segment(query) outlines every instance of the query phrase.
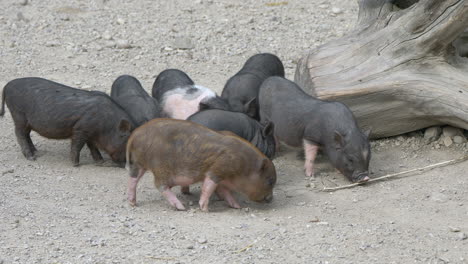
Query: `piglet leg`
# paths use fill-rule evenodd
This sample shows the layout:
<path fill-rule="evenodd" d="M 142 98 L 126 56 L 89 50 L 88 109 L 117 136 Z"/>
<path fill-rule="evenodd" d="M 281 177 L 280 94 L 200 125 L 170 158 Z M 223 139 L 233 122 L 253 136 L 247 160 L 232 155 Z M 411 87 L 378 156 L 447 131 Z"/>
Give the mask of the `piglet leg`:
<path fill-rule="evenodd" d="M 226 201 L 231 208 L 240 209 L 241 209 L 241 207 L 232 195 L 230 191 L 227 187 L 225 187 L 222 185 L 218 185 L 217 189 L 216 187 L 216 192 L 218 196 L 222 199 Z"/>
<path fill-rule="evenodd" d="M 203 183 L 201 193 L 200 199 L 199 201 L 200 209 L 205 212 L 208 212 L 208 208 L 209 200 L 211 196 L 217 188 L 218 184 L 213 181 L 210 177 L 206 177 Z"/>
<path fill-rule="evenodd" d="M 314 163 L 319 147 L 318 145 L 311 143 L 308 141 L 304 140 L 305 163 L 304 165 L 305 175 L 309 177 L 313 177 L 314 175 Z"/>
<path fill-rule="evenodd" d="M 131 168 L 130 173 L 130 175 L 128 183 L 128 188 L 127 192 L 129 204 L 132 206 L 136 206 L 136 193 L 137 185 L 139 181 L 146 171 L 145 169 Z"/>
<path fill-rule="evenodd" d="M 186 210 L 182 203 L 180 201 L 176 196 L 170 189 L 171 188 L 167 186 L 163 186 L 162 189 L 162 193 L 163 195 L 170 204 L 178 210 L 182 210 L 180 211 Z"/>

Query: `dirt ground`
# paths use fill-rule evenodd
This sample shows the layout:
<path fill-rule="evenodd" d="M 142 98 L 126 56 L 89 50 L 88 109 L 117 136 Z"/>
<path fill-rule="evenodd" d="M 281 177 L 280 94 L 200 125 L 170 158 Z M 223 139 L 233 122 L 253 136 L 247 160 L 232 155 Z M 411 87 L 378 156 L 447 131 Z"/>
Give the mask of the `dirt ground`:
<path fill-rule="evenodd" d="M 87 149 L 82 152 L 81 167 L 73 168 L 69 159 L 69 141 L 47 140 L 33 133 L 33 141 L 39 150 L 39 159 L 34 162 L 27 161 L 21 153 L 14 134 L 12 119 L 8 111 L 0 123 L 0 263 L 340 263 L 468 263 L 468 161 L 404 177 L 329 193 L 320 189 L 349 183 L 329 165 L 324 157 L 319 157 L 315 179 L 306 178 L 303 173 L 303 162 L 291 151 L 284 151 L 274 161 L 279 176 L 272 204 L 257 204 L 240 197 L 244 210 L 229 209 L 224 202 L 213 199 L 210 213 L 202 213 L 197 207 L 200 187 L 195 187 L 191 196 L 177 195 L 190 209 L 184 212 L 174 211 L 153 186 L 152 175 L 146 174 L 137 191 L 139 206 L 131 209 L 126 202 L 127 171 L 116 167 L 94 165 Z M 167 68 L 183 69 L 198 83 L 220 92 L 226 80 L 238 70 L 249 56 L 259 52 L 273 52 L 283 60 L 288 78 L 293 79 L 296 60 L 306 51 L 340 36 L 352 29 L 357 15 L 357 3 L 350 0 L 290 0 L 286 2 L 257 0 L 175 0 L 171 1 L 133 0 L 70 0 L 64 1 L 40 0 L 0 0 L 0 86 L 17 77 L 39 76 L 72 86 L 109 92 L 113 80 L 121 74 L 131 74 L 138 78 L 148 91 L 158 73 Z M 438 141 L 426 145 L 422 131 L 392 138 L 373 141 L 371 167 L 373 177 L 425 166 L 467 155 L 467 143 L 446 145 Z"/>

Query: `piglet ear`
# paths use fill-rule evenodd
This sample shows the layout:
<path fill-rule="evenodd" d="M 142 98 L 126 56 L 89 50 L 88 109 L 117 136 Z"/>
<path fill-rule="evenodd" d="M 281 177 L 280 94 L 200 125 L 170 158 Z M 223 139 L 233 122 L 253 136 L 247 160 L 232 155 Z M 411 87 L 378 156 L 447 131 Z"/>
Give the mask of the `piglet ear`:
<path fill-rule="evenodd" d="M 270 121 L 269 120 L 263 128 L 262 131 L 263 136 L 265 137 L 272 136 L 274 133 L 274 124 Z"/>
<path fill-rule="evenodd" d="M 257 110 L 257 99 L 255 98 L 251 99 L 251 100 L 244 104 L 244 108 L 245 114 L 249 116 L 250 117 L 255 119 Z"/>
<path fill-rule="evenodd" d="M 199 111 L 201 111 L 211 109 L 210 105 L 204 102 L 200 102 L 199 105 Z"/>
<path fill-rule="evenodd" d="M 364 134 L 368 139 L 371 133 L 371 129 L 367 129 L 369 130 L 364 131 Z"/>
<path fill-rule="evenodd" d="M 342 149 L 344 146 L 344 138 L 342 134 L 340 134 L 337 130 L 336 132 L 335 130 L 334 135 L 335 146 L 337 150 L 340 149 Z"/>
<path fill-rule="evenodd" d="M 131 131 L 131 127 L 132 127 L 129 121 L 124 119 L 123 118 L 120 122 L 119 127 L 119 131 L 124 132 L 129 132 Z"/>

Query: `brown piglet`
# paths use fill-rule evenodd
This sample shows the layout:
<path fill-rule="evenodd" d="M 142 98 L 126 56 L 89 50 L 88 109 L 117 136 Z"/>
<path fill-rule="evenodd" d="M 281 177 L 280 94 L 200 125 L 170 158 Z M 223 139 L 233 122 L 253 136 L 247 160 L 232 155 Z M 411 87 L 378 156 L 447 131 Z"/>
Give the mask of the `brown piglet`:
<path fill-rule="evenodd" d="M 136 129 L 129 138 L 127 146 L 127 167 L 130 176 L 128 184 L 128 200 L 132 206 L 136 205 L 136 190 L 138 182 L 147 170 L 153 173 L 156 187 L 174 208 L 181 210 L 185 210 L 184 206 L 170 189 L 175 186 L 187 187 L 191 184 L 203 181 L 199 204 L 202 211 L 208 211 L 209 198 L 215 192 L 233 208 L 241 208 L 230 192 L 235 191 L 243 193 L 255 202 L 271 202 L 273 195 L 272 191 L 276 181 L 276 171 L 272 162 L 262 153 L 249 142 L 231 133 L 219 133 L 198 124 L 189 121 L 161 118 L 151 121 Z"/>

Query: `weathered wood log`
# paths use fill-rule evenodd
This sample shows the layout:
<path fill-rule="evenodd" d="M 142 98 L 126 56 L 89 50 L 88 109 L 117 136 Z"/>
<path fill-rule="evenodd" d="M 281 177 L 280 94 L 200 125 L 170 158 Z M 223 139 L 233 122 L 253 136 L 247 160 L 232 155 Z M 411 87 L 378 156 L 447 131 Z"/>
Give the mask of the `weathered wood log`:
<path fill-rule="evenodd" d="M 371 138 L 376 138 L 396 135 L 435 125 L 447 124 L 468 130 L 468 59 L 457 55 L 462 52 L 460 46 L 456 51 L 457 42 L 467 41 L 461 35 L 468 26 L 468 0 L 402 0 L 398 1 L 384 0 L 359 0 L 360 10 L 356 29 L 346 36 L 321 46 L 309 53 L 298 62 L 294 80 L 309 93 L 323 99 L 341 101 L 350 107 L 363 129 L 372 128 Z M 403 9 L 394 7 L 397 1 L 400 5 Z"/>

